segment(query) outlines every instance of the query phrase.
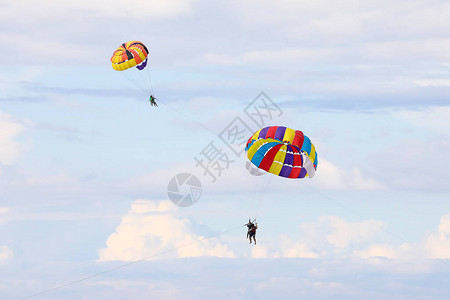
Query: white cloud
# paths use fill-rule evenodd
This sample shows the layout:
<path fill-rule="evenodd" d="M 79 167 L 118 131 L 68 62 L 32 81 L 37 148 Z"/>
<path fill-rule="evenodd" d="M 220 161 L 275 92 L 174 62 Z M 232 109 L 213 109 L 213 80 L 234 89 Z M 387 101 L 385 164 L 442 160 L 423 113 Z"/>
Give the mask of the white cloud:
<path fill-rule="evenodd" d="M 382 244 L 373 244 L 362 250 L 357 250 L 352 253 L 352 256 L 355 257 L 367 260 L 368 263 L 372 264 L 376 264 L 385 263 L 384 259 L 399 261 L 411 261 L 417 261 L 418 258 L 424 258 L 425 254 L 421 248 L 419 248 L 414 244 L 402 243 L 399 245 L 393 245 L 384 243 Z"/>
<path fill-rule="evenodd" d="M 330 48 L 322 49 L 324 48 L 313 48 L 299 47 L 297 48 L 291 48 L 279 50 L 254 50 L 245 52 L 239 55 L 231 55 L 208 53 L 204 53 L 204 59 L 206 63 L 221 65 L 236 65 L 267 64 L 291 63 L 295 61 L 295 64 L 306 63 L 310 63 L 314 61 L 323 61 L 323 59 L 331 56 L 335 56 L 343 50 Z"/>
<path fill-rule="evenodd" d="M 382 257 L 391 259 L 394 258 L 398 258 L 398 248 L 395 246 L 387 244 L 378 244 L 376 245 L 372 245 L 367 248 L 367 249 L 360 251 L 356 251 L 355 250 L 354 255 L 361 258 L 366 259 L 374 257 Z"/>
<path fill-rule="evenodd" d="M 280 236 L 277 242 L 271 246 L 254 246 L 252 250 L 252 258 L 277 258 L 281 257 L 294 258 L 317 258 L 346 257 L 360 259 L 370 264 L 388 267 L 387 261 L 406 262 L 415 262 L 414 270 L 421 272 L 429 270 L 430 265 L 426 261 L 430 259 L 450 259 L 450 214 L 445 214 L 441 219 L 437 232 L 428 233 L 421 241 L 408 243 L 404 242 L 397 244 L 380 243 L 376 242 L 383 232 L 383 222 L 374 220 L 367 220 L 360 222 L 349 222 L 337 216 L 323 216 L 317 222 L 300 224 L 298 234 L 284 235 Z M 408 272 L 408 268 L 400 270 Z"/>
<path fill-rule="evenodd" d="M 450 79 L 444 78 L 446 79 L 421 79 L 413 80 L 413 83 L 419 86 L 424 87 L 438 87 L 442 86 L 449 87 L 450 85 Z"/>
<path fill-rule="evenodd" d="M 51 294 L 46 298 L 70 299 L 75 289 L 78 294 L 87 295 L 87 299 L 107 299 L 111 300 L 126 299 L 148 299 L 150 294 L 152 299 L 216 299 L 220 300 L 253 298 L 260 299 L 448 299 L 449 293 L 447 286 L 448 268 L 444 265 L 430 273 L 408 273 L 400 274 L 394 269 L 400 267 L 405 269 L 412 266 L 391 263 L 391 269 L 382 268 L 356 260 L 346 259 L 342 260 L 278 259 L 266 259 L 256 261 L 252 259 L 232 259 L 201 258 L 179 260 L 146 262 L 133 266 L 132 270 L 107 273 L 109 275 L 78 283 L 74 288 L 62 289 Z M 58 286 L 57 275 L 61 273 L 60 265 L 58 271 L 49 269 L 38 278 L 27 269 L 20 273 L 22 281 L 9 275 L 0 284 L 3 291 L 11 291 L 12 296 L 19 289 L 23 296 L 35 294 L 39 286 L 48 286 L 49 280 Z M 69 281 L 75 276 L 84 277 L 79 272 L 79 263 L 65 266 L 65 277 Z"/>
<path fill-rule="evenodd" d="M 450 116 L 450 106 L 434 106 L 419 110 L 403 110 L 391 112 L 393 116 L 401 120 L 409 123 L 417 127 L 426 129 L 431 133 L 445 134 L 448 140 L 450 137 L 450 128 L 449 124 Z"/>
<path fill-rule="evenodd" d="M 355 250 L 352 255 L 356 257 L 369 260 L 370 263 L 377 263 L 381 262 L 373 259 L 376 258 L 394 259 L 401 261 L 414 261 L 428 259 L 450 259 L 450 214 L 446 214 L 441 217 L 441 220 L 436 232 L 428 233 L 422 241 L 411 243 L 402 243 L 398 245 L 393 245 L 384 243 L 380 244 L 374 243 L 369 245 L 362 250 Z"/>
<path fill-rule="evenodd" d="M 110 235 L 106 243 L 107 247 L 99 250 L 99 261 L 109 261 L 113 260 L 132 261 L 139 260 L 145 258 L 158 258 L 160 254 L 165 253 L 163 257 L 191 257 L 204 256 L 227 257 L 235 257 L 235 254 L 230 250 L 216 238 L 207 238 L 193 231 L 191 221 L 185 218 L 177 218 L 175 213 L 177 209 L 172 202 L 167 200 L 156 203 L 152 201 L 140 200 L 136 200 L 128 214 L 122 218 L 121 224 L 116 228 L 116 232 Z"/>
<path fill-rule="evenodd" d="M 326 47 L 320 46 L 314 46 L 298 45 L 282 49 L 264 50 L 251 50 L 243 52 L 237 55 L 233 54 L 204 53 L 203 58 L 206 63 L 220 65 L 247 65 L 272 66 L 276 64 L 281 64 L 286 67 L 293 66 L 304 67 L 316 64 L 326 64 L 333 65 L 346 61 L 349 63 L 345 67 L 359 69 L 364 62 L 368 68 L 376 68 L 376 65 L 370 63 L 396 63 L 412 61 L 422 58 L 426 54 L 430 55 L 440 60 L 449 60 L 448 50 L 450 46 L 449 40 L 443 38 L 430 40 L 376 42 L 355 44 L 351 47 L 332 44 Z M 414 83 L 420 86 L 449 86 L 449 79 L 443 79 L 425 80 L 413 80 Z M 317 84 L 317 82 L 307 82 L 310 84 Z M 342 80 L 337 83 L 342 85 Z M 364 53 L 363 58 L 360 53 Z"/>
<path fill-rule="evenodd" d="M 256 187 L 260 184 L 259 178 L 250 175 L 246 169 L 244 163 L 238 159 L 230 164 L 229 169 L 223 170 L 220 176 L 215 172 L 212 173 L 216 175 L 216 181 L 213 182 L 213 178 L 208 174 L 204 175 L 201 167 L 195 167 L 196 163 L 193 158 L 191 164 L 179 164 L 168 166 L 163 169 L 153 171 L 153 172 L 132 178 L 120 183 L 120 188 L 129 191 L 140 191 L 151 192 L 162 187 L 166 187 L 171 179 L 176 175 L 180 173 L 187 172 L 194 174 L 201 182 L 202 188 L 210 193 L 218 193 L 255 192 Z M 247 181 L 247 185 L 242 183 Z M 206 144 L 201 147 L 207 146 L 207 142 Z M 274 175 L 272 179 L 276 177 Z"/>
<path fill-rule="evenodd" d="M 428 253 L 434 258 L 446 259 L 450 259 L 450 214 L 445 214 L 447 215 L 442 216 L 437 232 L 428 234 L 423 242 L 423 246 L 424 250 Z"/>
<path fill-rule="evenodd" d="M 292 258 L 296 257 L 307 258 L 319 258 L 320 254 L 310 249 L 306 241 L 298 241 L 290 239 L 288 236 L 281 236 L 280 240 L 281 250 L 280 257 L 285 257 Z"/>
<path fill-rule="evenodd" d="M 388 187 L 396 189 L 419 190 L 429 190 L 433 191 L 440 190 L 448 190 L 449 186 L 448 183 L 450 163 L 450 140 L 444 136 L 440 136 L 433 138 L 428 138 L 422 135 L 418 135 L 417 138 L 413 138 L 404 140 L 399 140 L 397 144 L 381 151 L 374 152 L 369 156 L 371 157 L 372 171 L 381 182 Z"/>
<path fill-rule="evenodd" d="M 251 176 L 245 167 L 244 158 L 237 158 L 233 155 L 230 155 L 230 159 L 236 160 L 230 164 L 228 169 L 222 171 L 220 176 L 214 171 L 216 178 L 214 182 L 209 174 L 203 174 L 203 169 L 199 167 L 195 167 L 195 162 L 193 159 L 191 164 L 180 164 L 168 166 L 161 169 L 125 180 L 119 184 L 119 188 L 132 194 L 152 193 L 156 190 L 165 192 L 169 182 L 176 174 L 187 172 L 194 174 L 200 180 L 204 194 L 231 194 L 242 193 L 250 194 L 251 197 L 260 196 L 264 193 L 269 193 L 297 191 L 300 184 L 306 182 L 315 188 L 319 189 L 354 190 L 374 190 L 384 188 L 381 184 L 374 180 L 363 175 L 361 171 L 356 167 L 347 171 L 339 169 L 323 158 L 319 158 L 319 163 L 318 170 L 315 177 L 296 180 L 287 179 L 271 174 L 266 174 L 262 176 Z"/>
<path fill-rule="evenodd" d="M 438 227 L 439 234 L 440 233 L 441 233 L 445 235 L 450 235 L 450 214 L 449 214 L 442 216 L 440 223 Z"/>
<path fill-rule="evenodd" d="M 8 5 L 4 6 L 0 15 L 3 18 L 11 18 L 15 15 L 21 17 L 22 22 L 35 22 L 38 20 L 61 20 L 65 17 L 72 18 L 74 13 L 83 13 L 88 17 L 96 16 L 99 17 L 120 17 L 125 19 L 140 18 L 163 18 L 177 16 L 189 12 L 192 4 L 195 1 L 189 0 L 170 0 L 166 1 L 146 0 L 136 0 L 132 3 L 125 3 L 118 0 L 99 0 L 95 1 L 79 0 L 67 0 L 63 2 L 55 0 L 43 0 L 38 3 L 31 0 L 18 0 L 13 2 L 9 2 Z M 39 14 L 34 13 L 39 10 Z"/>
<path fill-rule="evenodd" d="M 376 34 L 369 37 L 362 36 L 369 30 L 376 30 L 392 37 L 401 33 L 413 32 L 419 35 L 433 30 L 439 33 L 448 31 L 448 28 L 441 28 L 449 22 L 445 17 L 448 10 L 448 5 L 436 0 L 429 1 L 425 4 L 420 0 L 406 2 L 400 1 L 393 3 L 386 0 L 380 1 L 367 1 L 355 3 L 354 1 L 341 1 L 332 5 L 326 0 L 311 1 L 283 0 L 278 2 L 268 1 L 259 1 L 257 6 L 251 1 L 239 1 L 247 9 L 241 9 L 237 12 L 246 26 L 265 26 L 267 21 L 270 25 L 282 23 L 288 25 L 302 21 L 306 24 L 303 28 L 292 28 L 298 34 L 303 33 L 303 37 L 307 37 L 309 32 L 313 34 L 340 34 L 339 38 L 350 36 L 357 36 L 363 38 L 377 38 Z M 398 31 L 392 32 L 391 29 L 397 27 Z M 400 27 L 401 24 L 407 26 L 407 28 Z"/>
<path fill-rule="evenodd" d="M 1 263 L 5 263 L 8 261 L 12 260 L 14 256 L 14 254 L 12 250 L 9 247 L 5 246 L 0 246 L 0 265 Z"/>
<path fill-rule="evenodd" d="M 450 48 L 450 41 L 445 38 L 431 39 L 425 38 L 423 39 L 400 41 L 401 40 L 393 41 L 388 41 L 372 43 L 367 44 L 365 54 L 372 58 L 375 61 L 384 62 L 382 63 L 390 62 L 394 63 L 395 62 L 400 63 L 411 62 L 417 59 L 421 59 L 426 55 L 430 55 L 433 59 L 447 61 L 450 57 L 447 50 Z"/>
<path fill-rule="evenodd" d="M 419 1 L 409 2 L 406 10 L 404 2 L 393 3 L 386 1 L 365 1 L 357 4 L 353 1 L 341 1 L 332 5 L 327 1 L 296 1 L 286 0 L 277 2 L 269 1 L 261 1 L 256 5 L 251 1 L 239 1 L 239 5 L 229 5 L 243 29 L 265 32 L 266 37 L 274 39 L 279 38 L 287 47 L 279 50 L 280 43 L 272 43 L 270 51 L 247 51 L 240 55 L 233 53 L 229 55 L 220 55 L 208 54 L 208 58 L 220 64 L 243 63 L 254 60 L 263 65 L 267 60 L 287 61 L 300 67 L 312 60 L 333 63 L 343 60 L 347 61 L 347 66 L 358 61 L 370 61 L 399 63 L 405 61 L 416 61 L 426 56 L 444 59 L 448 58 L 449 43 L 447 39 L 449 24 L 445 11 L 449 5 L 438 1 L 432 1 L 426 5 Z"/>
<path fill-rule="evenodd" d="M 356 167 L 351 167 L 347 170 L 340 169 L 328 160 L 320 156 L 316 175 L 313 179 L 314 181 L 313 185 L 329 189 L 352 190 L 350 189 L 361 190 L 371 190 L 384 188 L 383 184 L 362 174 L 360 168 Z"/>
<path fill-rule="evenodd" d="M 320 257 L 321 253 L 318 253 L 310 249 L 310 246 L 303 240 L 299 241 L 289 238 L 288 236 L 282 235 L 277 243 L 280 247 L 273 247 L 261 245 L 256 245 L 252 247 L 251 256 L 254 258 L 282 258 L 280 257 L 289 258 L 316 258 Z"/>
<path fill-rule="evenodd" d="M 255 245 L 252 249 L 251 253 L 252 257 L 257 258 L 264 258 L 271 257 L 274 255 L 269 253 L 269 249 L 267 247 L 259 245 Z"/>
<path fill-rule="evenodd" d="M 398 189 L 445 190 L 449 188 L 448 182 L 450 165 L 450 128 L 449 124 L 450 114 L 450 106 L 436 106 L 413 110 L 397 110 L 389 113 L 395 118 L 407 126 L 404 136 L 394 139 L 390 145 L 381 150 L 375 151 L 367 156 L 372 166 L 371 170 L 377 180 L 387 187 Z M 392 138 L 398 134 L 391 130 Z"/>
<path fill-rule="evenodd" d="M 149 32 L 148 27 L 156 28 L 149 24 L 190 14 L 193 6 L 197 0 L 170 0 L 166 1 L 148 0 L 136 0 L 131 3 L 115 0 L 98 0 L 94 1 L 84 0 L 68 0 L 64 1 L 50 0 L 45 0 L 38 2 L 30 0 L 18 0 L 9 2 L 1 7 L 0 14 L 1 28 L 9 28 L 9 30 L 0 30 L 0 45 L 14 44 L 15 51 L 9 57 L 9 61 L 18 64 L 48 65 L 103 64 L 111 56 L 113 51 L 123 42 L 128 39 L 144 39 L 143 43 L 150 40 L 149 34 L 154 41 L 154 34 Z M 164 36 L 167 29 L 158 30 Z M 98 42 L 103 39 L 109 42 L 106 43 Z M 33 31 L 28 30 L 33 27 Z"/>
<path fill-rule="evenodd" d="M 25 35 L 13 35 L 13 36 L 0 33 L 0 43 L 12 43 L 18 45 L 16 54 L 15 52 L 13 58 L 23 60 L 20 62 L 28 62 L 31 60 L 40 58 L 40 62 L 44 63 L 57 64 L 64 62 L 68 64 L 71 59 L 75 59 L 81 57 L 89 57 L 93 49 L 91 49 L 89 45 L 82 45 L 75 47 L 66 41 L 58 40 L 46 40 L 45 43 L 38 39 Z M 40 55 L 39 58 L 29 54 L 30 51 Z"/>
<path fill-rule="evenodd" d="M 38 2 L 30 0 L 16 0 L 4 5 L 0 13 L 0 17 L 5 23 L 4 28 L 14 28 L 0 35 L 0 44 L 15 44 L 16 52 L 20 52 L 20 62 L 29 58 L 30 52 L 42 61 L 57 63 L 68 63 L 60 57 L 70 57 L 74 60 L 93 63 L 99 60 L 91 54 L 101 55 L 98 49 L 105 49 L 104 41 L 110 40 L 114 34 L 121 39 L 130 35 L 130 26 L 135 34 L 145 37 L 149 31 L 153 41 L 156 36 L 170 48 L 179 48 L 185 53 L 192 49 L 190 60 L 182 60 L 192 62 L 195 57 L 201 57 L 208 63 L 241 65 L 248 62 L 259 67 L 270 62 L 270 66 L 282 62 L 300 67 L 311 61 L 336 63 L 342 60 L 361 63 L 370 60 L 397 62 L 400 58 L 415 61 L 422 58 L 448 58 L 448 18 L 444 15 L 447 5 L 435 0 L 425 6 L 419 1 L 413 1 L 406 10 L 403 4 L 396 4 L 386 1 L 356 4 L 352 1 L 344 1 L 331 5 L 325 0 L 312 3 L 301 1 L 232 1 L 213 7 L 207 1 L 189 0 L 149 1 L 137 0 L 129 6 L 118 0 L 81 1 L 69 0 L 65 1 L 45 0 Z M 79 37 L 81 29 L 97 33 L 88 39 L 96 38 L 96 43 L 86 43 L 86 38 L 79 39 L 75 48 L 73 44 Z M 104 38 L 111 26 L 99 27 L 99 23 L 109 24 L 114 23 L 122 25 L 112 28 L 111 36 Z M 171 23 L 156 23 L 162 27 L 154 26 L 156 21 L 166 20 Z M 27 28 L 35 28 L 32 37 Z M 151 30 L 156 27 L 162 36 Z M 199 15 L 206 16 L 199 21 Z M 172 47 L 174 41 L 179 44 Z"/>
<path fill-rule="evenodd" d="M 20 143 L 14 139 L 25 130 L 25 126 L 19 122 L 15 121 L 8 115 L 0 112 L 0 163 L 2 164 L 9 165 L 14 163 L 20 154 L 23 149 Z"/>
<path fill-rule="evenodd" d="M 7 207 L 0 207 L 0 224 L 4 223 L 6 221 L 2 218 L 2 214 L 4 214 L 8 213 L 10 209 Z"/>
<path fill-rule="evenodd" d="M 381 231 L 382 222 L 378 221 L 371 220 L 367 220 L 360 222 L 347 222 L 341 218 L 334 216 L 327 217 L 322 217 L 320 221 L 324 223 L 328 223 L 328 225 L 332 230 L 331 234 L 327 235 L 327 241 L 332 245 L 339 249 L 343 249 L 347 247 L 352 243 L 360 243 L 365 241 L 369 241 L 377 234 Z"/>
<path fill-rule="evenodd" d="M 354 247 L 370 243 L 381 231 L 382 222 L 373 220 L 367 220 L 360 222 L 348 222 L 337 216 L 323 216 L 315 223 L 304 223 L 300 225 L 298 234 L 293 234 L 289 236 L 285 235 L 280 236 L 279 241 L 276 243 L 277 247 L 261 246 L 255 246 L 252 252 L 252 256 L 256 258 L 276 257 L 301 258 L 315 258 L 331 256 L 337 253 L 346 256 Z"/>

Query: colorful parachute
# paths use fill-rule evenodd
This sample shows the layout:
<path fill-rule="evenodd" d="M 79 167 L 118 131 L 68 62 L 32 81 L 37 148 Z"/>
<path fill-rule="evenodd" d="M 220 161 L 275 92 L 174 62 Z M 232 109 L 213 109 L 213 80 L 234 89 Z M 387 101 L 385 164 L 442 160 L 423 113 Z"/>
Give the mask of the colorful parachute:
<path fill-rule="evenodd" d="M 289 178 L 296 178 L 313 177 L 317 168 L 318 160 L 315 148 L 308 137 L 304 135 L 302 131 L 292 129 L 281 126 L 270 126 L 259 130 L 252 135 L 247 142 L 245 150 L 248 158 L 252 164 L 247 164 L 247 168 L 252 175 L 260 175 L 260 169 L 279 176 Z M 254 166 L 259 170 L 255 170 Z"/>
<path fill-rule="evenodd" d="M 146 46 L 142 43 L 138 41 L 129 41 L 131 42 L 124 43 L 116 50 L 114 52 L 111 58 L 112 67 L 118 71 L 123 71 L 136 66 L 140 70 L 144 69 L 147 64 L 148 54 L 149 52 Z"/>

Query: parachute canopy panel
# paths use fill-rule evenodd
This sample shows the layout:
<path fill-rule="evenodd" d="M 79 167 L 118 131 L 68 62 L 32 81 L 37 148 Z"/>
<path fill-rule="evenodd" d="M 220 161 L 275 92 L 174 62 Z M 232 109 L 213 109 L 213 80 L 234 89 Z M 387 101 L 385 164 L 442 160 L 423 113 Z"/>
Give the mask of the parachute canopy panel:
<path fill-rule="evenodd" d="M 146 66 L 149 52 L 146 46 L 142 43 L 138 41 L 129 41 L 131 42 L 124 43 L 115 50 L 111 58 L 112 67 L 118 71 L 123 71 L 133 67 L 137 67 L 140 71 Z"/>
<path fill-rule="evenodd" d="M 308 137 L 304 135 L 301 131 L 288 128 L 281 126 L 270 126 L 257 131 L 249 139 L 246 145 L 245 151 L 250 162 L 257 168 L 282 177 L 291 178 L 295 178 L 314 177 L 318 162 L 315 148 Z"/>

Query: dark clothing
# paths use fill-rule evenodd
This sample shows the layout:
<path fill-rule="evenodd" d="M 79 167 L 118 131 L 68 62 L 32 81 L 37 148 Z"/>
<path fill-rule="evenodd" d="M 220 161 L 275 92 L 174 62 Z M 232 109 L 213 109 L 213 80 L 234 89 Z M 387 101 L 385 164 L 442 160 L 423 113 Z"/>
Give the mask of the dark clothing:
<path fill-rule="evenodd" d="M 256 233 L 257 226 L 256 225 L 252 223 L 249 223 L 245 225 L 248 227 L 248 235 L 254 236 Z"/>
<path fill-rule="evenodd" d="M 156 107 L 158 106 L 155 100 L 157 100 L 157 98 L 155 98 L 152 94 L 149 99 L 151 106 L 156 106 Z"/>
<path fill-rule="evenodd" d="M 256 246 L 256 234 L 257 224 L 253 224 L 249 219 L 249 223 L 247 224 L 246 225 L 248 229 L 247 236 L 250 242 L 250 245 L 252 242 L 252 237 L 255 244 Z"/>

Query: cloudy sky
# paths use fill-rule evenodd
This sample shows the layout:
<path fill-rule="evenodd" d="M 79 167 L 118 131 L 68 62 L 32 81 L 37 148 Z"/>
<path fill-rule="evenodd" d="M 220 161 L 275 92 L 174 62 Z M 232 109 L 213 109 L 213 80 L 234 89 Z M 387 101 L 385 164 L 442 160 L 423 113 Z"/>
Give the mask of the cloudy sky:
<path fill-rule="evenodd" d="M 0 180 L 0 299 L 241 299 L 251 297 L 259 299 L 450 299 L 450 177 L 450 2 L 437 0 L 382 1 L 293 1 L 232 1 L 174 0 L 168 1 L 0 0 Z M 274 176 L 251 177 L 245 168 L 245 159 L 238 142 L 230 143 L 229 129 L 238 123 L 243 131 L 237 138 L 246 139 L 256 130 L 267 125 L 281 125 L 304 131 L 316 145 L 319 161 L 315 178 L 288 181 Z M 140 39 L 150 49 L 150 63 L 144 71 L 123 74 L 112 69 L 109 59 L 121 42 Z M 179 173 L 193 173 L 203 185 L 200 199 L 190 207 L 179 207 L 170 202 L 167 191 L 170 180 Z M 212 166 L 207 173 L 197 162 L 213 150 L 220 151 L 221 172 Z M 243 225 L 250 218 L 258 218 L 258 246 L 249 245 Z M 159 108 L 150 107 L 147 99 L 149 90 L 159 99 Z M 179 192 L 188 193 L 186 185 Z"/>

